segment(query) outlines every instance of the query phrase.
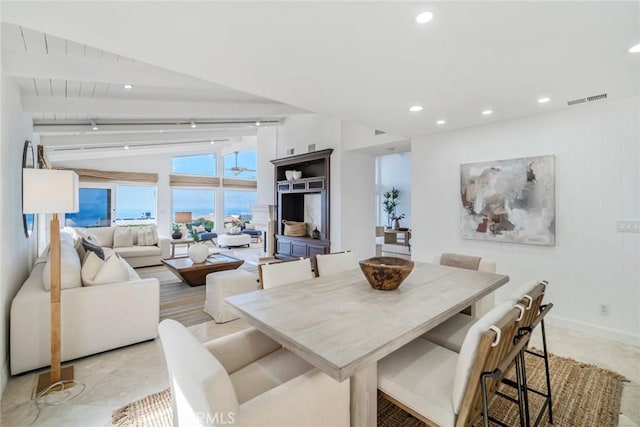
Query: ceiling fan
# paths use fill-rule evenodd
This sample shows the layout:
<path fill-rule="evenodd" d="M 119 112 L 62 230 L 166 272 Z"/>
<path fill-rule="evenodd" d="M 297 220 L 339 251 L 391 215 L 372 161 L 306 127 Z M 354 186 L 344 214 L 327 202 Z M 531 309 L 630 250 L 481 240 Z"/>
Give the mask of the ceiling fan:
<path fill-rule="evenodd" d="M 238 167 L 238 156 L 239 152 L 235 150 L 234 155 L 235 153 L 235 166 L 231 167 L 229 170 L 235 175 L 237 175 L 243 172 L 256 172 L 256 170 L 247 168 L 242 166 Z"/>

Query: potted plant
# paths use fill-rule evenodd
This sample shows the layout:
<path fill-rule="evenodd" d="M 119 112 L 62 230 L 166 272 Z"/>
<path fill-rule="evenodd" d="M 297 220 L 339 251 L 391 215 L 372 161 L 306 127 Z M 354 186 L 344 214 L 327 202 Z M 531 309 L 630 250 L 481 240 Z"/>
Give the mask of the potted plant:
<path fill-rule="evenodd" d="M 233 217 L 232 221 L 231 222 L 231 227 L 229 231 L 229 235 L 230 234 L 236 235 L 241 233 L 241 228 L 242 222 L 240 218 Z"/>
<path fill-rule="evenodd" d="M 197 231 L 193 228 L 190 233 L 194 243 L 189 247 L 188 251 L 188 255 L 191 260 L 195 263 L 203 263 L 207 258 L 209 254 L 209 250 L 204 244 L 200 242 L 200 238 Z"/>
<path fill-rule="evenodd" d="M 170 236 L 174 239 L 181 239 L 182 237 L 182 225 L 178 223 L 172 223 L 172 227 L 171 225 L 172 231 L 172 236 Z"/>
<path fill-rule="evenodd" d="M 393 186 L 392 190 L 383 193 L 384 200 L 383 201 L 383 209 L 387 216 L 388 223 L 386 228 L 391 228 L 392 224 L 392 221 L 402 219 L 397 217 L 396 213 L 396 209 L 399 203 L 399 190 L 394 187 Z M 404 214 L 401 216 L 404 217 Z"/>

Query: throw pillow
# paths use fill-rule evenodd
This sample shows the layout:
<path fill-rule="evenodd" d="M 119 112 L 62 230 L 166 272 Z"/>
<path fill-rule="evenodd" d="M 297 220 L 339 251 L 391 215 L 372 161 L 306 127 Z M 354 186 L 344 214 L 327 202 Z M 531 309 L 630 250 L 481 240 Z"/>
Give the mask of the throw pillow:
<path fill-rule="evenodd" d="M 61 289 L 80 287 L 81 283 L 80 271 L 81 269 L 79 256 L 72 243 L 62 239 L 60 246 L 60 267 Z M 43 270 L 42 275 L 43 286 L 46 291 L 50 291 L 51 283 L 51 262 L 49 258 L 46 263 Z"/>
<path fill-rule="evenodd" d="M 75 231 L 76 231 L 76 235 L 81 239 L 83 238 L 97 245 L 99 244 L 98 241 L 98 237 L 87 229 L 81 228 L 76 228 Z"/>
<path fill-rule="evenodd" d="M 114 235 L 113 239 L 114 239 L 113 247 L 131 247 L 133 244 L 132 228 L 128 227 L 116 227 L 114 230 Z"/>
<path fill-rule="evenodd" d="M 154 225 L 150 225 L 146 226 L 142 226 L 138 228 L 138 246 L 150 246 L 158 244 L 158 237 L 156 229 Z"/>
<path fill-rule="evenodd" d="M 83 263 L 81 271 L 81 277 L 83 286 L 90 286 L 98 273 L 102 267 L 105 263 L 105 261 L 101 259 L 93 252 L 87 252 L 87 255 Z"/>
<path fill-rule="evenodd" d="M 82 245 L 86 251 L 90 251 L 95 252 L 98 257 L 103 260 L 105 258 L 103 249 L 99 246 L 89 241 L 84 237 L 83 237 L 82 241 Z"/>
<path fill-rule="evenodd" d="M 255 224 L 247 223 L 246 222 L 244 226 L 246 230 L 255 230 Z"/>
<path fill-rule="evenodd" d="M 91 260 L 90 269 L 87 269 L 86 278 L 83 282 L 84 286 L 90 286 L 108 284 L 121 282 L 125 282 L 129 280 L 129 271 L 120 258 L 116 255 L 112 255 L 105 261 L 92 279 L 90 278 L 91 270 L 95 270 L 97 263 L 94 264 Z M 85 263 L 86 265 L 93 257 L 90 255 Z"/>
<path fill-rule="evenodd" d="M 202 225 L 198 225 L 200 226 L 196 226 L 192 228 L 198 233 L 204 232 L 206 231 L 204 226 Z"/>

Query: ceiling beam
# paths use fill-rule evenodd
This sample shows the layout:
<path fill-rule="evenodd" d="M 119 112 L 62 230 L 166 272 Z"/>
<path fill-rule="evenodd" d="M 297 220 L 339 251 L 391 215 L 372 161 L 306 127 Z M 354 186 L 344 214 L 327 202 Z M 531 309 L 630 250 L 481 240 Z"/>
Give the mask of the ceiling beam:
<path fill-rule="evenodd" d="M 93 114 L 97 115 L 132 116 L 143 118 L 175 117 L 179 116 L 189 119 L 208 118 L 213 117 L 222 119 L 241 118 L 258 118 L 281 117 L 294 114 L 302 114 L 309 112 L 284 104 L 271 102 L 259 103 L 192 102 L 177 101 L 152 101 L 109 99 L 76 98 L 24 96 L 23 101 L 23 110 L 28 113 Z"/>
<path fill-rule="evenodd" d="M 136 61 L 132 62 L 119 62 L 87 57 L 31 54 L 25 52 L 3 51 L 3 74 L 14 77 L 20 77 L 65 80 L 84 82 L 91 82 L 129 84 L 137 86 L 196 89 L 210 89 L 218 86 L 204 80 Z"/>

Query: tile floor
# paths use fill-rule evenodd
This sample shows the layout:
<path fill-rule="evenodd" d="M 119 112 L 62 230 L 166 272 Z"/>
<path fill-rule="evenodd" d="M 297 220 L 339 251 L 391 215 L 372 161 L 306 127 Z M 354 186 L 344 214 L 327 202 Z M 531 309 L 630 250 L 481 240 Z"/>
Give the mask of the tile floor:
<path fill-rule="evenodd" d="M 46 426 L 67 427 L 111 426 L 111 412 L 127 403 L 169 386 L 160 341 L 156 340 L 146 342 L 88 357 L 75 361 L 76 379 L 87 386 L 77 397 L 62 404 L 35 404 L 31 398 L 38 372 L 34 372 L 11 377 L 2 397 L 0 423 L 2 427 Z M 619 426 L 640 426 L 640 348 L 588 336 L 574 331 L 548 326 L 547 332 L 549 350 L 556 354 L 595 364 L 618 372 L 631 381 L 624 386 Z M 200 340 L 204 341 L 243 329 L 248 325 L 239 319 L 225 324 L 215 324 L 213 321 L 189 327 Z M 533 345 L 542 346 L 538 335 L 533 341 Z"/>

